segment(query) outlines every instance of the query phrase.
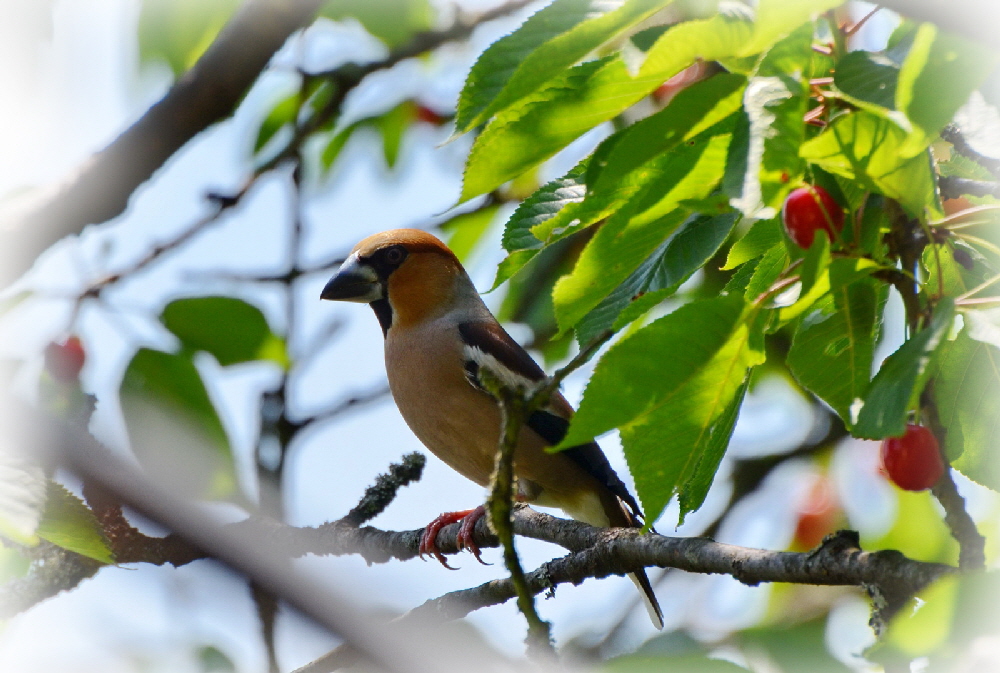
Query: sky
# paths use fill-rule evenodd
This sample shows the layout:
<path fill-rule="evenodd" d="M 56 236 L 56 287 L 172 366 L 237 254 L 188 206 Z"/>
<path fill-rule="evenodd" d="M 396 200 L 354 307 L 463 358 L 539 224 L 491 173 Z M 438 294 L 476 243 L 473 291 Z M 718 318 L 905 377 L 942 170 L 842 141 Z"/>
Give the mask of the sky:
<path fill-rule="evenodd" d="M 17 92 L 0 111 L 0 195 L 57 180 L 115 137 L 165 91 L 171 80 L 165 68 L 139 66 L 134 26 L 139 12 L 135 0 L 56 0 L 0 4 L 0 91 Z M 0 628 L 0 661 L 5 671 L 196 671 L 192 644 L 216 644 L 246 670 L 261 670 L 264 660 L 252 606 L 244 581 L 213 562 L 197 562 L 181 568 L 142 566 L 108 568 L 67 594 L 39 605 Z M 45 296 L 0 323 L 0 355 L 26 359 L 17 385 L 30 398 L 45 343 L 65 336 L 75 294 L 105 272 L 126 266 L 154 244 L 169 239 L 207 211 L 206 190 L 233 190 L 246 174 L 249 149 L 264 110 L 295 84 L 290 72 L 300 58 L 307 69 L 329 67 L 348 57 L 378 58 L 382 48 L 358 28 L 324 25 L 278 55 L 275 68 L 256 85 L 231 121 L 215 126 L 184 148 L 137 194 L 124 215 L 58 244 L 40 260 L 24 281 Z M 124 428 L 114 399 L 122 373 L 137 345 L 170 348 L 172 340 L 155 319 L 163 304 L 177 296 L 218 292 L 243 296 L 263 309 L 278 331 L 286 327 L 279 295 L 232 276 L 275 271 L 287 257 L 286 227 L 293 210 L 287 172 L 263 179 L 237 208 L 184 248 L 112 288 L 107 302 L 120 310 L 85 310 L 77 326 L 90 351 L 82 382 L 101 399 L 91 427 L 96 436 L 118 448 L 125 444 Z M 457 196 L 466 139 L 444 144 L 450 130 L 421 125 L 407 137 L 397 173 L 388 176 L 373 136 L 350 143 L 329 181 L 307 185 L 302 211 L 306 227 L 303 264 L 317 264 L 343 253 L 362 237 L 387 228 L 424 225 L 451 207 Z M 290 524 L 314 525 L 342 516 L 389 463 L 421 447 L 388 399 L 313 429 L 290 452 L 285 499 Z M 318 297 L 325 275 L 305 280 L 297 293 L 294 352 L 300 352 L 336 320 L 346 326 L 317 352 L 293 387 L 290 409 L 304 417 L 384 381 L 380 333 L 374 317 L 365 306 L 321 303 Z M 476 585 L 503 574 L 498 550 L 486 550 L 487 567 L 464 555 L 453 560 L 459 571 L 416 561 L 367 567 L 360 558 L 304 558 L 297 561 L 379 610 L 404 611 L 445 592 Z M 766 612 L 770 587 L 746 587 L 727 577 L 694 577 L 674 572 L 658 591 L 669 628 L 683 625 L 707 640 L 757 622 Z M 509 20 L 478 32 L 468 47 L 451 47 L 444 58 L 407 63 L 368 82 L 348 99 L 345 114 L 363 115 L 410 96 L 444 108 L 455 99 L 475 54 L 517 23 Z M 730 451 L 732 457 L 784 452 L 818 429 L 808 402 L 779 378 L 765 379 L 747 399 Z M 789 461 L 733 513 L 716 536 L 720 541 L 778 549 L 787 547 L 812 463 Z M 258 394 L 277 379 L 277 369 L 255 365 L 221 368 L 209 356 L 198 361 L 230 431 L 245 484 L 253 484 L 252 453 Z M 539 602 L 542 616 L 554 622 L 557 641 L 599 633 L 634 599 L 634 586 L 622 577 L 559 588 L 554 599 Z M 833 473 L 853 526 L 873 536 L 890 524 L 896 495 L 874 472 L 874 444 L 850 441 L 835 452 Z M 391 530 L 419 528 L 443 511 L 471 508 L 482 501 L 484 492 L 430 456 L 423 480 L 405 489 L 374 525 Z M 284 668 L 297 667 L 324 653 L 335 640 L 288 610 L 279 623 L 278 652 Z M 520 617 L 511 604 L 474 612 L 469 620 L 503 651 L 520 653 L 523 637 Z M 857 595 L 845 593 L 831 621 L 848 660 L 866 638 L 867 607 Z M 502 217 L 468 265 L 478 288 L 487 289 L 502 253 L 499 243 Z M 707 502 L 677 533 L 696 534 L 718 515 L 730 492 L 724 469 Z M 563 552 L 545 543 L 520 541 L 523 565 L 530 569 Z M 632 615 L 626 645 L 636 645 L 654 633 L 641 608 Z M 567 398 L 578 402 L 590 370 L 585 367 L 565 382 Z M 601 442 L 620 475 L 628 477 L 615 436 Z M 674 534 L 675 505 L 660 520 L 659 531 Z M 891 353 L 903 334 L 888 334 L 881 350 Z M 973 506 L 988 511 L 992 503 L 974 493 Z M 599 132 L 571 150 L 583 153 Z M 502 297 L 496 292 L 485 299 L 494 308 Z M 57 647 L 43 647 L 57 633 Z"/>

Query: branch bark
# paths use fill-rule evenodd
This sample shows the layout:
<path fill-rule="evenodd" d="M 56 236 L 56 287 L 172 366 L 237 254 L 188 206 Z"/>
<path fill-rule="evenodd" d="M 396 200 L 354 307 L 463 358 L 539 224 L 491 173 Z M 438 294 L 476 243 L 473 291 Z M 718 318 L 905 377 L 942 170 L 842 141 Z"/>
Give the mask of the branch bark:
<path fill-rule="evenodd" d="M 189 140 L 218 121 L 228 117 L 275 53 L 295 31 L 310 24 L 323 0 L 247 0 L 223 29 L 215 41 L 193 67 L 178 80 L 168 93 L 107 147 L 93 156 L 60 184 L 30 195 L 0 215 L 0 249 L 8 250 L 9 260 L 0 270 L 0 284 L 5 284 L 24 271 L 41 252 L 64 236 L 81 231 L 88 224 L 103 222 L 123 212 L 132 193 Z"/>

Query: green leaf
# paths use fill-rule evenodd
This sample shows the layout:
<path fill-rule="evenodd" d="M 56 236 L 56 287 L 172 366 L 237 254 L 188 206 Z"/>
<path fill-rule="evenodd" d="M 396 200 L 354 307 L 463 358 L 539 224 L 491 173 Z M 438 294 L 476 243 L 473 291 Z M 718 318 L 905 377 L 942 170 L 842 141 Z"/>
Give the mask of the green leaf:
<path fill-rule="evenodd" d="M 484 122 L 492 116 L 535 92 L 596 49 L 665 6 L 673 0 L 628 0 L 610 3 L 605 0 L 557 0 L 528 19 L 519 29 L 494 43 L 481 55 L 471 70 L 459 99 L 456 120 L 456 133 L 463 133 Z"/>
<path fill-rule="evenodd" d="M 320 160 L 324 171 L 329 171 L 339 156 L 348 141 L 356 130 L 367 123 L 368 119 L 347 126 L 332 134 L 324 148 L 321 154 Z"/>
<path fill-rule="evenodd" d="M 285 367 L 288 363 L 283 341 L 271 331 L 266 319 L 260 309 L 237 298 L 221 296 L 183 298 L 173 301 L 164 308 L 161 319 L 166 328 L 179 338 L 186 349 L 207 351 L 213 355 L 221 365 L 226 366 L 243 362 L 266 359 Z"/>
<path fill-rule="evenodd" d="M 750 40 L 755 29 L 745 7 L 737 2 L 720 4 L 718 14 L 707 19 L 690 21 L 670 27 L 653 45 L 647 52 L 645 60 L 639 70 L 639 77 L 656 81 L 654 88 L 696 61 L 716 61 L 747 54 Z"/>
<path fill-rule="evenodd" d="M 742 385 L 738 388 L 722 412 L 715 417 L 708 430 L 709 436 L 702 444 L 703 449 L 697 448 L 693 451 L 694 468 L 677 489 L 680 512 L 678 525 L 683 524 L 687 513 L 698 510 L 704 502 L 730 441 L 743 402 L 749 385 L 749 368 Z M 748 367 L 758 364 L 757 359 L 747 363 Z M 728 394 L 727 390 L 722 390 L 722 394 Z"/>
<path fill-rule="evenodd" d="M 238 669 L 236 665 L 226 653 L 214 646 L 208 645 L 198 648 L 197 655 L 201 673 L 237 673 Z"/>
<path fill-rule="evenodd" d="M 899 65 L 886 55 L 864 51 L 854 51 L 847 54 L 838 61 L 834 73 L 834 83 L 836 87 L 853 98 L 894 111 Z"/>
<path fill-rule="evenodd" d="M 163 59 L 168 64 L 177 78 L 191 67 L 211 44 L 219 32 L 239 5 L 239 0 L 215 0 L 208 2 L 201 0 L 142 0 L 138 26 L 139 55 L 141 63 Z"/>
<path fill-rule="evenodd" d="M 854 427 L 854 435 L 861 438 L 878 439 L 903 435 L 909 411 L 917 406 L 919 398 L 933 369 L 932 365 L 952 324 L 954 315 L 954 304 L 946 298 L 937 305 L 932 322 L 924 329 L 911 337 L 895 352 L 887 358 L 872 381 Z"/>
<path fill-rule="evenodd" d="M 335 20 L 354 18 L 370 33 L 384 42 L 390 47 L 401 45 L 411 39 L 418 33 L 431 29 L 433 25 L 434 14 L 428 0 L 329 0 L 321 10 L 320 15 Z"/>
<path fill-rule="evenodd" d="M 763 51 L 807 21 L 827 10 L 843 4 L 843 0 L 760 0 L 757 4 L 753 35 L 742 48 L 738 55 L 743 56 L 751 55 Z"/>
<path fill-rule="evenodd" d="M 376 124 L 382 136 L 383 142 L 383 155 L 387 166 L 391 169 L 395 167 L 404 134 L 407 129 L 416 116 L 416 106 L 413 101 L 407 100 L 396 106 L 384 114 L 377 118 Z"/>
<path fill-rule="evenodd" d="M 663 217 L 640 226 L 629 226 L 629 211 L 624 211 L 607 221 L 587 244 L 571 273 L 559 279 L 553 292 L 555 314 L 560 331 L 565 331 L 573 327 L 628 277 L 664 240 L 672 235 L 686 220 L 688 213 L 681 209 L 675 209 Z"/>
<path fill-rule="evenodd" d="M 792 673 L 849 673 L 853 670 L 831 655 L 827 643 L 829 628 L 828 613 L 804 622 L 794 622 L 790 625 L 769 624 L 742 631 L 734 636 L 734 646 L 745 653 L 763 657 L 778 670 Z M 781 605 L 780 597 L 775 596 L 771 599 Z M 779 586 L 775 585 L 775 590 L 780 591 Z"/>
<path fill-rule="evenodd" d="M 729 339 L 743 313 L 744 304 L 741 298 L 726 297 L 695 301 L 681 306 L 674 311 L 615 343 L 599 361 L 587 386 L 578 411 L 572 419 L 567 434 L 559 448 L 582 444 L 612 429 L 642 418 L 654 411 L 661 400 L 669 398 L 677 389 L 704 367 Z M 661 357 L 666 348 L 671 354 L 669 358 Z"/>
<path fill-rule="evenodd" d="M 499 265 L 492 289 L 496 288 L 524 268 L 542 248 L 543 244 L 532 233 L 532 228 L 556 216 L 565 209 L 582 202 L 586 193 L 586 185 L 583 181 L 588 160 L 584 160 L 561 178 L 551 181 L 537 190 L 519 205 L 506 223 L 501 245 L 511 254 Z"/>
<path fill-rule="evenodd" d="M 774 246 L 764 255 L 756 266 L 745 292 L 746 301 L 753 302 L 770 288 L 788 266 L 790 262 L 790 257 L 784 242 Z"/>
<path fill-rule="evenodd" d="M 114 558 L 95 515 L 86 504 L 60 484 L 49 479 L 44 512 L 37 531 L 38 536 L 58 546 L 106 564 L 114 564 Z"/>
<path fill-rule="evenodd" d="M 472 252 L 488 230 L 499 209 L 498 203 L 483 208 L 479 208 L 471 212 L 457 215 L 441 225 L 441 231 L 447 234 L 447 245 L 463 263 L 467 263 Z"/>
<path fill-rule="evenodd" d="M 500 285 L 514 276 L 530 263 L 535 256 L 541 250 L 533 249 L 513 251 L 498 265 L 497 272 L 492 289 L 496 289 Z"/>
<path fill-rule="evenodd" d="M 154 475 L 162 475 L 173 487 L 182 485 L 201 497 L 221 497 L 234 495 L 236 488 L 236 478 L 228 436 L 189 353 L 176 354 L 142 348 L 136 353 L 127 368 L 120 387 L 120 399 L 126 427 L 131 445 L 141 463 L 149 467 Z"/>
<path fill-rule="evenodd" d="M 257 155 L 282 128 L 293 125 L 297 116 L 301 100 L 298 90 L 281 99 L 273 106 L 259 127 L 253 149 L 253 154 Z"/>
<path fill-rule="evenodd" d="M 534 228 L 551 218 L 571 204 L 581 203 L 584 199 L 587 189 L 584 179 L 587 168 L 587 161 L 583 161 L 568 172 L 565 176 L 547 183 L 519 205 L 506 224 L 502 242 L 504 248 L 510 252 L 521 250 L 542 248 L 542 242 L 531 232 Z"/>
<path fill-rule="evenodd" d="M 531 232 L 540 241 L 550 244 L 614 214 L 638 194 L 647 194 L 646 203 L 633 207 L 644 211 L 644 218 L 657 217 L 675 207 L 679 198 L 697 198 L 685 196 L 677 197 L 673 187 L 694 164 L 695 158 L 705 152 L 713 154 L 729 141 L 733 118 L 730 113 L 739 106 L 738 90 L 743 81 L 741 77 L 719 76 L 693 85 L 676 96 L 671 106 L 613 135 L 598 147 L 588 163 L 586 177 L 587 191 L 584 203 L 572 203 L 532 228 Z M 724 165 L 724 156 L 718 163 L 720 170 Z M 656 204 L 656 194 L 664 195 Z"/>
<path fill-rule="evenodd" d="M 686 22 L 669 30 L 659 39 L 634 78 L 623 59 L 611 57 L 585 63 L 550 81 L 547 87 L 529 96 L 497 116 L 477 138 L 468 160 L 461 201 L 487 192 L 551 156 L 587 130 L 615 116 L 655 89 L 664 81 L 692 63 L 697 58 L 711 60 L 736 52 L 749 33 L 749 23 L 726 15 L 719 15 L 707 21 Z M 739 107 L 738 99 L 726 113 L 713 119 L 706 118 L 701 126 L 693 128 L 690 137 L 709 127 Z M 647 152 L 638 164 L 652 157 Z M 682 107 L 675 100 L 669 108 Z"/>
<path fill-rule="evenodd" d="M 675 234 L 665 241 L 624 281 L 582 319 L 577 327 L 577 339 L 582 344 L 588 343 L 599 333 L 612 327 L 619 329 L 651 308 L 651 303 L 657 303 L 672 293 L 710 258 L 715 254 L 728 237 L 736 223 L 736 213 L 727 213 L 719 216 L 693 216 L 682 225 Z M 622 314 L 626 308 L 638 303 L 638 299 L 646 299 L 642 308 L 630 312 L 628 319 Z"/>
<path fill-rule="evenodd" d="M 650 403 L 638 408 L 643 412 L 619 428 L 624 452 L 649 521 L 656 520 L 674 494 L 680 499 L 681 517 L 701 504 L 730 435 L 749 370 L 764 360 L 763 351 L 751 344 L 759 338 L 750 331 L 759 329 L 744 318 L 741 310 L 736 324 L 730 323 L 731 312 L 724 316 L 704 311 L 687 324 L 690 334 L 680 338 L 662 339 L 644 359 L 648 368 L 644 376 L 636 380 L 652 388 L 649 377 L 658 377 L 665 371 L 676 370 L 688 376 L 669 375 L 663 378 L 684 381 L 667 392 L 657 382 L 654 387 L 660 394 Z M 711 331 L 711 343 L 716 345 L 719 328 L 728 328 L 725 341 L 702 366 L 692 371 L 689 367 L 693 361 L 679 361 L 677 349 L 687 346 L 687 340 L 704 338 Z M 730 297 L 712 301 L 727 302 L 729 310 L 742 308 L 742 301 Z"/>
<path fill-rule="evenodd" d="M 601 667 L 593 670 L 611 673 L 661 673 L 665 671 L 682 671 L 686 673 L 746 673 L 747 669 L 726 660 L 714 658 L 701 654 L 690 654 L 679 656 L 644 654 L 631 654 L 606 661 Z"/>
<path fill-rule="evenodd" d="M 571 274 L 560 279 L 553 292 L 556 316 L 561 331 L 571 328 L 621 283 L 668 237 L 683 223 L 689 213 L 678 205 L 683 201 L 705 199 L 722 176 L 729 135 L 710 136 L 702 143 L 683 146 L 667 156 L 669 160 L 656 180 L 648 184 L 643 198 L 636 198 L 608 219 L 586 246 Z"/>
<path fill-rule="evenodd" d="M 725 264 L 721 269 L 726 270 L 733 269 L 753 259 L 758 258 L 783 241 L 780 224 L 777 219 L 757 220 L 741 239 L 736 241 L 731 247 Z"/>
<path fill-rule="evenodd" d="M 967 100 L 969 96 L 985 79 L 997 64 L 998 56 L 995 51 L 973 40 L 967 40 L 948 33 L 941 32 L 931 24 L 922 24 L 918 29 L 912 46 L 900 70 L 896 95 L 896 108 L 904 112 L 914 127 L 903 149 L 905 156 L 913 156 L 922 151 Z"/>
<path fill-rule="evenodd" d="M 922 217 L 926 207 L 938 214 L 939 208 L 936 202 L 936 189 L 931 168 L 931 160 L 926 152 L 908 158 L 902 153 L 907 134 L 892 122 L 865 111 L 860 110 L 839 117 L 819 135 L 803 144 L 800 151 L 801 156 L 833 174 L 861 182 L 867 188 L 899 201 L 912 216 Z"/>
<path fill-rule="evenodd" d="M 721 294 L 726 295 L 734 294 L 745 295 L 750 282 L 756 270 L 758 263 L 751 261 L 740 266 L 730 278 L 725 285 Z"/>
<path fill-rule="evenodd" d="M 741 176 L 727 176 L 727 186 L 733 187 L 731 204 L 749 218 L 766 219 L 775 217 L 785 196 L 800 181 L 805 165 L 797 152 L 805 137 L 803 118 L 809 101 L 808 75 L 812 57 L 813 23 L 803 25 L 779 42 L 766 53 L 746 88 L 743 106 L 747 121 L 746 134 L 738 136 L 743 147 L 739 161 L 730 163 L 743 172 Z"/>
<path fill-rule="evenodd" d="M 1000 340 L 996 337 L 1000 330 L 978 311 L 970 311 L 964 314 L 965 326 L 954 341 L 948 342 L 943 346 L 934 381 L 933 391 L 941 424 L 947 429 L 944 448 L 954 467 L 971 479 L 996 491 L 1000 491 L 1000 468 L 996 459 L 996 447 L 1000 445 Z"/>
<path fill-rule="evenodd" d="M 866 278 L 839 287 L 835 293 L 822 301 L 802 321 L 796 330 L 787 358 L 787 363 L 792 373 L 801 384 L 831 406 L 843 420 L 848 428 L 852 427 L 851 408 L 855 401 L 863 398 L 871 380 L 874 352 L 884 297 L 884 285 Z"/>

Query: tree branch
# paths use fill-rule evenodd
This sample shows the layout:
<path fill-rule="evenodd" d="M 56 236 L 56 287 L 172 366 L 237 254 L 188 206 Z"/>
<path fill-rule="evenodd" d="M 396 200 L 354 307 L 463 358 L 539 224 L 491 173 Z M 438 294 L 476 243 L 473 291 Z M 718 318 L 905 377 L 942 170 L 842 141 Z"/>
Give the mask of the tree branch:
<path fill-rule="evenodd" d="M 167 94 L 107 147 L 93 156 L 60 184 L 37 193 L 0 215 L 0 248 L 14 251 L 9 264 L 4 265 L 0 282 L 4 284 L 24 271 L 41 252 L 64 236 L 81 231 L 86 225 L 103 222 L 123 212 L 132 193 L 194 136 L 230 114 L 276 52 L 293 32 L 310 24 L 323 0 L 246 0 L 198 62 L 174 84 Z"/>

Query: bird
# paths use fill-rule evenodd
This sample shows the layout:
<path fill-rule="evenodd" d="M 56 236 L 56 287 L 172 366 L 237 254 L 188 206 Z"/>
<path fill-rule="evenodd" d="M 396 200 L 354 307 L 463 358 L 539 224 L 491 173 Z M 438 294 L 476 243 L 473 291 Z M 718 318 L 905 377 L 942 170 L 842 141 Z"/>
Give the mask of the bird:
<path fill-rule="evenodd" d="M 385 364 L 390 391 L 403 419 L 419 440 L 435 455 L 460 474 L 485 488 L 491 480 L 501 429 L 500 404 L 480 384 L 480 370 L 487 369 L 502 385 L 515 389 L 529 389 L 547 378 L 543 370 L 501 325 L 486 306 L 457 256 L 438 237 L 419 229 L 395 229 L 371 235 L 357 243 L 321 292 L 321 299 L 370 304 L 383 333 Z M 574 409 L 557 390 L 546 406 L 531 413 L 522 429 L 513 456 L 518 501 L 560 509 L 572 518 L 599 527 L 641 527 L 643 516 L 640 507 L 595 441 L 553 453 L 545 449 L 559 443 L 565 435 Z M 420 542 L 420 555 L 431 554 L 447 566 L 435 543 L 437 532 L 446 524 L 462 521 L 458 543 L 480 557 L 472 538 L 473 526 L 486 510 L 481 506 L 472 510 L 444 513 L 426 528 Z M 653 625 L 662 630 L 662 612 L 644 568 L 629 574 L 640 591 Z"/>

